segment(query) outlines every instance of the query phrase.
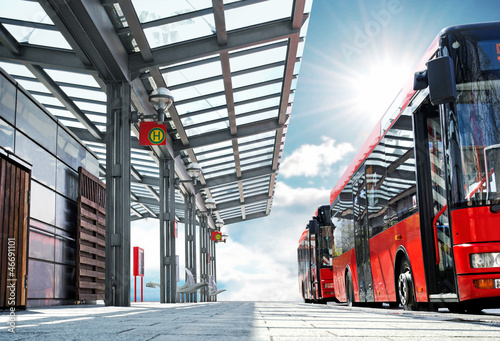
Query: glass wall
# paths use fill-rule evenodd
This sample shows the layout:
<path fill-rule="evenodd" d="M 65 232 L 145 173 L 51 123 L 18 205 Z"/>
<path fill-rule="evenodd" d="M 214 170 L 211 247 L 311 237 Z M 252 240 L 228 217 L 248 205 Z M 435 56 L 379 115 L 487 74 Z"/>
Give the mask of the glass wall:
<path fill-rule="evenodd" d="M 14 154 L 32 165 L 29 246 L 28 285 L 28 306 L 71 304 L 75 303 L 76 282 L 75 256 L 76 248 L 78 179 L 78 167 L 83 167 L 97 177 L 99 173 L 99 164 L 96 156 L 77 140 L 51 115 L 0 68 L 0 147 Z"/>

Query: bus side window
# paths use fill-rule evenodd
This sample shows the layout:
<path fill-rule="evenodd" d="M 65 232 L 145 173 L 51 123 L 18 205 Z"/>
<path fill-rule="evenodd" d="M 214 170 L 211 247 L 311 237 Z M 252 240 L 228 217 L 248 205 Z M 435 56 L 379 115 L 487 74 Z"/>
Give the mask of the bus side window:
<path fill-rule="evenodd" d="M 333 237 L 334 241 L 334 245 L 333 256 L 335 257 L 354 248 L 354 223 L 353 218 L 352 195 L 352 184 L 350 181 L 338 196 L 332 207 L 331 215 L 332 223 L 336 226 Z"/>
<path fill-rule="evenodd" d="M 367 193 L 368 197 L 368 222 L 370 229 L 370 237 L 374 236 L 388 228 L 387 219 L 388 202 L 386 190 L 383 185 L 386 175 L 385 146 L 382 140 L 374 149 L 367 159 L 366 164 Z"/>
<path fill-rule="evenodd" d="M 387 176 L 384 183 L 385 188 L 390 197 L 388 201 L 389 207 L 387 216 L 389 227 L 405 219 L 417 211 L 416 194 L 416 183 L 413 133 L 411 123 L 411 117 L 402 114 L 399 119 L 387 133 L 385 137 L 385 153 L 387 164 Z M 410 124 L 404 123 L 410 120 Z"/>

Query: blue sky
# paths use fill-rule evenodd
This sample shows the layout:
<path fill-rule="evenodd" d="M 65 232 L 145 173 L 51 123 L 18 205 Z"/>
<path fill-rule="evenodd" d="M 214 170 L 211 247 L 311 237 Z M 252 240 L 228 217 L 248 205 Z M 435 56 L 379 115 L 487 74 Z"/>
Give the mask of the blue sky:
<path fill-rule="evenodd" d="M 329 203 L 329 193 L 366 138 L 405 82 L 412 77 L 413 69 L 440 30 L 448 26 L 478 22 L 500 21 L 500 12 L 497 0 L 424 0 L 420 1 L 398 0 L 314 0 L 294 103 L 272 209 L 270 216 L 225 227 L 230 239 L 217 245 L 217 267 L 218 287 L 228 289 L 219 296 L 219 300 L 300 300 L 298 286 L 296 258 L 297 243 L 301 233 L 317 206 Z M 146 281 L 159 281 L 158 223 L 155 219 L 134 223 L 132 227 L 132 245 L 145 248 Z M 159 300 L 159 289 L 144 288 L 145 298 L 149 300 Z M 181 260 L 181 277 L 183 277 L 183 226 L 177 244 Z"/>

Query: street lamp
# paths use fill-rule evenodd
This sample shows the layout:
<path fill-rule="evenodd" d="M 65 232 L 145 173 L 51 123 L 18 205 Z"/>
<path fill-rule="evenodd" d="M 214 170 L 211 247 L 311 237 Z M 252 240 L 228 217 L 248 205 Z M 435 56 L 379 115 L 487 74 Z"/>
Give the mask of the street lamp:
<path fill-rule="evenodd" d="M 220 229 L 224 226 L 224 222 L 220 217 L 215 223 L 216 226 L 218 231 L 222 230 Z"/>
<path fill-rule="evenodd" d="M 163 87 L 159 87 L 153 91 L 149 97 L 149 101 L 155 108 L 157 112 L 158 116 L 158 122 L 162 122 L 165 121 L 165 112 L 167 112 L 168 108 L 172 105 L 174 98 L 172 94 L 168 89 Z"/>

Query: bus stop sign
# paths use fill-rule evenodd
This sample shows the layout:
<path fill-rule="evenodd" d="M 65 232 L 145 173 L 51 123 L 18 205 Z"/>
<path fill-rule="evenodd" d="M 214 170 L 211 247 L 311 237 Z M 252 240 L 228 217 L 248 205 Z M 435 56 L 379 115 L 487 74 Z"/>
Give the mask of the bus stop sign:
<path fill-rule="evenodd" d="M 157 122 L 140 122 L 139 145 L 166 145 L 166 135 L 167 129 L 166 124 L 160 124 Z"/>

